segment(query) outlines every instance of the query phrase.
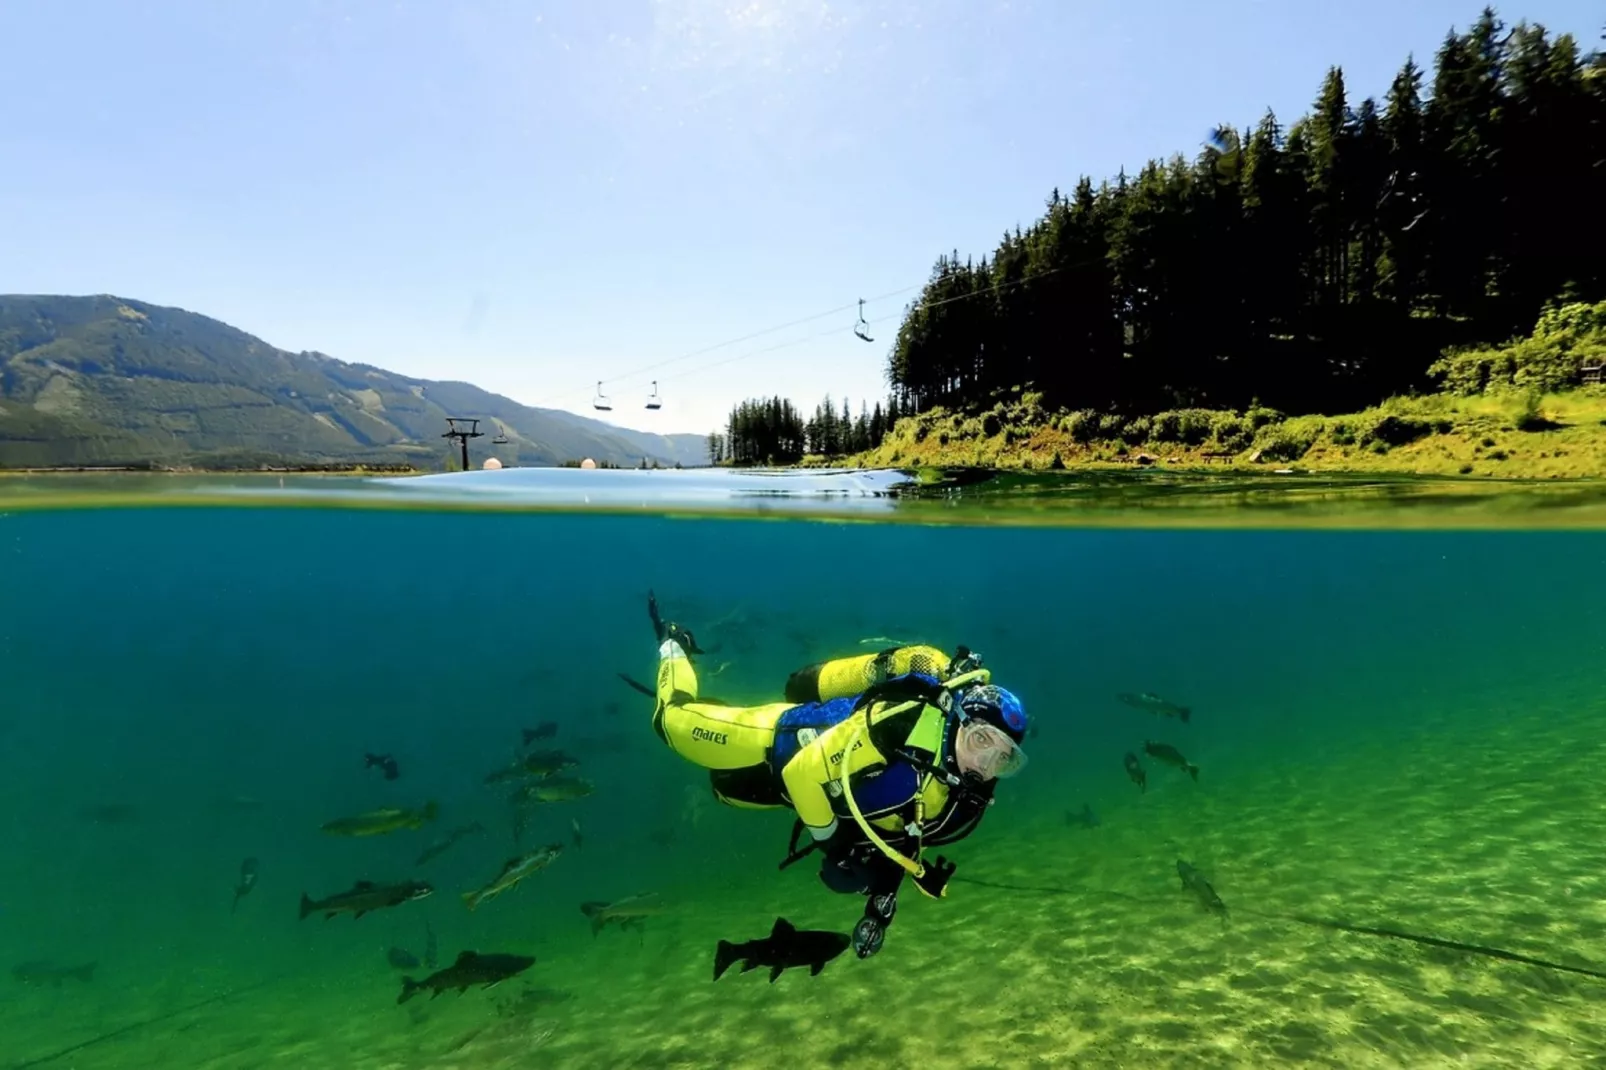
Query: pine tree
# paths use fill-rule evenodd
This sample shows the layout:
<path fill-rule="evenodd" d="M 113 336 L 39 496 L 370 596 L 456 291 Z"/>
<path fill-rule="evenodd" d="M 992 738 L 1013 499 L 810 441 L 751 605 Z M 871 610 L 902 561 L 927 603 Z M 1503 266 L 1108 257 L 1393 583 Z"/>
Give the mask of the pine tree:
<path fill-rule="evenodd" d="M 1082 176 L 1069 198 L 1054 188 L 1038 221 L 1006 231 L 989 255 L 973 261 L 954 251 L 940 256 L 924 289 L 906 311 L 887 359 L 892 392 L 881 427 L 933 405 L 990 406 L 995 395 L 1033 385 L 1051 406 L 1139 411 L 1197 402 L 1242 407 L 1253 398 L 1293 411 L 1330 411 L 1375 403 L 1380 396 L 1422 385 L 1426 368 L 1447 344 L 1508 337 L 1564 286 L 1589 301 L 1606 291 L 1606 74 L 1602 52 L 1581 56 L 1575 42 L 1520 23 L 1509 34 L 1490 10 L 1463 34 L 1450 33 L 1435 56 L 1430 97 L 1423 103 L 1424 72 L 1408 58 L 1380 104 L 1367 97 L 1352 109 L 1342 69 L 1329 68 L 1309 114 L 1286 131 L 1269 112 L 1250 133 L 1219 125 L 1191 165 L 1178 155 L 1097 184 Z"/>
<path fill-rule="evenodd" d="M 1417 307 L 1426 282 L 1429 226 L 1421 226 L 1432 207 L 1428 195 L 1421 93 L 1422 72 L 1409 57 L 1389 88 L 1380 125 L 1387 156 L 1387 173 L 1374 208 L 1383 234 L 1377 284 L 1380 296 L 1394 303 L 1405 316 Z"/>

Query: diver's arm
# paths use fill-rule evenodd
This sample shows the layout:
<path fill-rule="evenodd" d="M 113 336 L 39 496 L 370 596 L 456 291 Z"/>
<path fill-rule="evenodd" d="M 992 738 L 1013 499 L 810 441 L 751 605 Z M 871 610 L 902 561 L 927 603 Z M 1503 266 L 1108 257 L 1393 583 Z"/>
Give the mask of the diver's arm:
<path fill-rule="evenodd" d="M 831 778 L 827 770 L 829 766 L 826 744 L 835 734 L 828 732 L 817 737 L 797 752 L 782 769 L 782 777 L 788 796 L 796 813 L 816 843 L 830 839 L 838 830 L 838 821 L 834 813 L 825 785 Z"/>
<path fill-rule="evenodd" d="M 887 759 L 876 747 L 856 716 L 817 737 L 797 752 L 783 769 L 782 774 L 787 793 L 795 811 L 816 842 L 828 840 L 839 831 L 840 824 L 833 809 L 826 785 L 841 776 L 840 767 L 845 763 L 848 776 L 872 766 L 887 764 Z M 859 728 L 855 744 L 845 759 L 840 757 L 841 752 L 855 736 L 854 725 Z M 832 756 L 839 756 L 836 762 L 831 761 Z"/>

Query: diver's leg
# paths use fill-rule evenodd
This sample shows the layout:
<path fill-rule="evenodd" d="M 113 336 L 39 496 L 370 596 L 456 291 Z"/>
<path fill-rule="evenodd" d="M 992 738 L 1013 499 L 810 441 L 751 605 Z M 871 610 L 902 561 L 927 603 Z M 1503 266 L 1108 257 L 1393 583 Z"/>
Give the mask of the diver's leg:
<path fill-rule="evenodd" d="M 660 644 L 653 719 L 654 731 L 665 744 L 689 760 L 712 770 L 737 770 L 766 765 L 779 716 L 792 706 L 787 703 L 772 703 L 759 706 L 739 707 L 699 701 L 699 684 L 688 652 L 673 623 L 663 627 L 665 637 Z"/>
<path fill-rule="evenodd" d="M 698 684 L 696 673 L 683 649 L 673 639 L 663 639 L 660 644 L 656 680 L 655 703 L 651 724 L 656 735 L 670 747 L 677 749 L 670 738 L 666 722 L 671 707 L 697 700 Z M 656 624 L 656 612 L 654 608 L 654 618 Z"/>
<path fill-rule="evenodd" d="M 698 683 L 696 673 L 685 649 L 674 638 L 667 638 L 660 643 L 656 687 L 657 698 L 660 705 L 676 702 L 696 701 L 698 695 Z"/>
<path fill-rule="evenodd" d="M 654 591 L 649 590 L 647 605 L 649 617 L 654 629 L 656 639 L 661 643 L 666 637 L 666 630 L 659 611 Z"/>
<path fill-rule="evenodd" d="M 819 873 L 822 883 L 829 889 L 840 894 L 869 894 L 871 876 L 868 868 L 849 856 L 836 859 L 823 859 Z"/>
<path fill-rule="evenodd" d="M 699 648 L 690 630 L 674 622 L 666 622 L 662 620 L 654 593 L 649 590 L 648 601 L 648 611 L 657 641 L 673 640 L 688 654 L 702 654 L 706 652 Z"/>
<path fill-rule="evenodd" d="M 770 809 L 783 808 L 787 805 L 778 779 L 768 762 L 737 769 L 718 769 L 710 771 L 710 782 L 714 795 L 722 804 L 738 808 L 753 809 Z"/>
<path fill-rule="evenodd" d="M 819 875 L 822 882 L 834 892 L 860 894 L 874 897 L 896 892 L 902 880 L 903 870 L 871 846 L 862 845 L 835 859 L 823 859 Z"/>
<path fill-rule="evenodd" d="M 792 706 L 785 703 L 740 707 L 688 700 L 682 690 L 661 688 L 660 694 L 669 693 L 671 701 L 659 701 L 654 718 L 654 729 L 662 740 L 677 753 L 700 766 L 713 770 L 741 770 L 767 765 L 769 752 L 774 742 L 776 720 Z M 683 662 L 675 662 L 660 674 L 679 676 Z"/>

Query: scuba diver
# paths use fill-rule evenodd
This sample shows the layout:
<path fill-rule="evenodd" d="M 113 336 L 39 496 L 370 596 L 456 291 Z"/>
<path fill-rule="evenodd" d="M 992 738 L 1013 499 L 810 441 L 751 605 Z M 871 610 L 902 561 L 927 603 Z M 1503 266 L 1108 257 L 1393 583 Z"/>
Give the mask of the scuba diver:
<path fill-rule="evenodd" d="M 782 702 L 740 707 L 700 697 L 692 657 L 703 654 L 689 629 L 662 620 L 651 592 L 647 608 L 660 646 L 652 729 L 670 749 L 708 770 L 715 797 L 729 806 L 758 809 L 791 808 L 797 815 L 785 868 L 816 850 L 822 855 L 820 878 L 834 892 L 866 895 L 865 913 L 852 933 L 852 946 L 861 960 L 879 951 L 896 910 L 898 890 L 906 874 L 927 897 L 942 898 L 955 866 L 944 857 L 924 862 L 923 849 L 955 842 L 974 830 L 991 804 L 997 780 L 1017 774 L 1027 761 L 1019 746 L 1030 724 L 1018 697 L 992 682 L 978 655 L 961 646 L 953 658 L 930 646 L 908 646 L 814 664 L 790 675 Z M 805 829 L 810 841 L 797 847 Z"/>

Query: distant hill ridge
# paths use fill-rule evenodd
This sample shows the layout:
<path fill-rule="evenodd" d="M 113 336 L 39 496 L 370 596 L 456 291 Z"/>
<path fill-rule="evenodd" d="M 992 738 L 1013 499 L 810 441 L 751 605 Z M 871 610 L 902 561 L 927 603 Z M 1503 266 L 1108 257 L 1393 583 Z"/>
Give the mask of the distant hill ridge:
<path fill-rule="evenodd" d="M 706 464 L 706 438 L 696 434 L 658 435 L 633 431 L 563 411 L 532 408 L 467 383 L 418 379 L 312 352 L 290 353 L 205 315 L 114 296 L 0 295 L 0 468 L 140 464 L 245 467 L 281 463 L 405 464 L 430 471 L 445 468 L 457 448 L 442 438 L 448 416 L 479 418 L 485 435 L 470 444 L 473 465 L 494 454 L 506 464 L 554 465 L 589 457 L 618 464 Z M 499 432 L 508 443 L 490 444 Z"/>

